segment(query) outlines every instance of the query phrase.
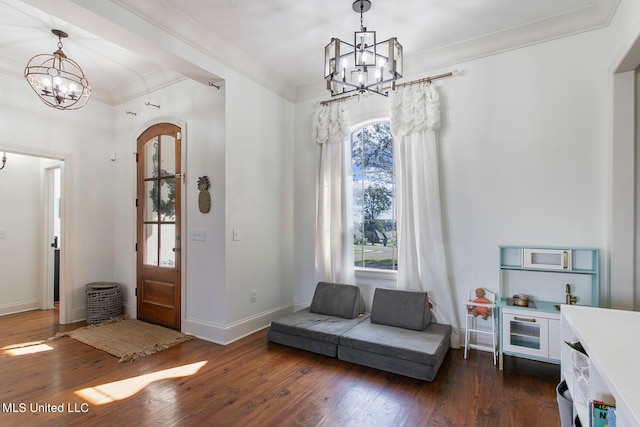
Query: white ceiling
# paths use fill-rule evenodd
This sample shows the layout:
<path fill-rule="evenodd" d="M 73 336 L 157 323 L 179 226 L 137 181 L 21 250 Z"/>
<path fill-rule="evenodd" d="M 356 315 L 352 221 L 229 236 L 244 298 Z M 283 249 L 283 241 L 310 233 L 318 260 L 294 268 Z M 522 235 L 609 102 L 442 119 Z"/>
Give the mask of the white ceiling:
<path fill-rule="evenodd" d="M 66 31 L 71 36 L 63 41 L 65 53 L 81 65 L 93 87 L 94 99 L 114 105 L 186 76 L 204 82 L 219 79 L 212 73 L 186 61 L 169 61 L 167 48 L 141 32 L 132 38 L 132 15 L 164 30 L 180 41 L 290 98 L 304 99 L 305 94 L 316 96 L 322 89 L 323 49 L 333 36 L 350 42 L 360 25 L 360 16 L 352 10 L 352 0 L 126 0 L 0 0 L 0 71 L 21 77 L 27 61 L 36 54 L 54 52 L 58 40 L 49 30 L 56 28 Z M 376 30 L 379 41 L 396 36 L 405 49 L 405 78 L 466 60 L 608 25 L 619 0 L 405 0 L 372 0 L 372 9 L 364 15 L 364 25 L 370 30 Z"/>

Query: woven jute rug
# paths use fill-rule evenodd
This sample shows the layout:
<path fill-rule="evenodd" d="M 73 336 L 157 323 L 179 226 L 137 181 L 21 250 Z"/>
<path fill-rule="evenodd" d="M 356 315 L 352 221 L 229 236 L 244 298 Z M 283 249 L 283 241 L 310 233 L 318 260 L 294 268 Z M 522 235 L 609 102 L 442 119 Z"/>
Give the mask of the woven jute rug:
<path fill-rule="evenodd" d="M 55 339 L 66 336 L 70 337 L 119 358 L 119 362 L 131 361 L 144 356 L 149 355 L 176 345 L 193 339 L 195 337 L 180 332 L 134 319 L 125 315 L 107 320 L 103 322 L 63 333 L 59 333 L 50 339 Z"/>

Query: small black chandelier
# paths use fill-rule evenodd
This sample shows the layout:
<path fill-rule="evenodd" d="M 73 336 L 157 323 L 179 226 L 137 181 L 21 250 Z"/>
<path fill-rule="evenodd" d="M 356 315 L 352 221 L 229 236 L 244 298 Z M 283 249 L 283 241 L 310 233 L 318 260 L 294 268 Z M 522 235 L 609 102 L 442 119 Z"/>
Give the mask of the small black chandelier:
<path fill-rule="evenodd" d="M 376 31 L 368 31 L 363 22 L 363 14 L 371 8 L 371 0 L 355 0 L 352 7 L 355 12 L 360 14 L 361 30 L 354 33 L 354 45 L 333 37 L 325 49 L 324 77 L 327 83 L 327 88 L 332 97 L 347 94 L 355 91 L 361 94 L 372 92 L 387 96 L 389 90 L 395 89 L 395 81 L 402 77 L 403 67 L 403 48 L 395 37 L 378 43 L 376 41 Z"/>
<path fill-rule="evenodd" d="M 49 106 L 61 110 L 70 110 L 82 108 L 87 102 L 91 93 L 91 86 L 87 80 L 81 67 L 74 61 L 68 58 L 62 50 L 63 45 L 61 39 L 69 36 L 64 31 L 53 29 L 52 33 L 60 39 L 57 45 L 58 49 L 52 54 L 40 54 L 31 58 L 24 71 L 26 80 L 42 101 Z"/>

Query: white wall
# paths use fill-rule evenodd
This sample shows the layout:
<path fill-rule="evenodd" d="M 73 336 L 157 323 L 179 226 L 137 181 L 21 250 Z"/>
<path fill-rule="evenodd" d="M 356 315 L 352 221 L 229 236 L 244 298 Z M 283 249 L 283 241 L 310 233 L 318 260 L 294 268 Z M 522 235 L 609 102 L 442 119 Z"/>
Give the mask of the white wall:
<path fill-rule="evenodd" d="M 224 80 L 224 88 L 219 94 L 213 87 L 184 82 L 176 86 L 152 94 L 162 106 L 160 111 L 144 113 L 133 120 L 124 117 L 123 110 L 132 109 L 140 113 L 142 99 L 130 101 L 120 107 L 115 117 L 118 151 L 127 151 L 127 144 L 145 128 L 123 124 L 133 122 L 150 124 L 164 114 L 187 124 L 187 167 L 188 171 L 186 210 L 186 260 L 184 330 L 215 342 L 227 343 L 255 330 L 269 325 L 271 319 L 291 309 L 293 234 L 293 135 L 294 105 L 220 62 L 203 46 L 197 47 L 169 34 L 127 9 L 112 3 L 88 3 L 84 6 L 116 25 L 97 26 L 95 31 L 118 34 L 121 39 L 134 38 L 148 47 L 148 52 L 138 52 L 160 58 L 167 66 L 193 73 L 199 82 Z M 126 183 L 133 175 L 128 166 L 117 166 L 116 206 L 113 213 L 119 228 L 116 233 L 115 270 L 118 278 L 132 284 L 133 259 L 131 255 L 133 218 L 129 207 L 133 189 Z M 213 213 L 203 216 L 197 213 L 195 176 L 209 175 L 212 185 Z M 189 238 L 191 228 L 205 228 L 207 236 L 206 242 L 191 242 Z M 240 232 L 240 241 L 231 240 L 233 228 Z M 250 302 L 250 290 L 256 290 L 257 302 Z M 129 290 L 127 296 L 130 311 L 134 293 Z"/>
<path fill-rule="evenodd" d="M 582 34 L 503 53 L 429 72 L 422 77 L 459 69 L 462 75 L 435 82 L 441 94 L 443 123 L 439 138 L 447 246 L 449 251 L 451 276 L 458 302 L 462 301 L 469 290 L 480 285 L 497 291 L 499 281 L 498 246 L 504 244 L 577 246 L 594 246 L 602 249 L 601 261 L 608 257 L 608 220 L 609 166 L 607 162 L 610 139 L 610 85 L 612 56 L 607 29 Z M 296 105 L 296 265 L 294 295 L 296 303 L 302 305 L 310 303 L 313 290 L 314 171 L 315 157 L 313 148 L 309 146 L 313 101 Z M 372 95 L 367 99 L 348 102 L 352 124 L 362 120 L 378 118 L 386 100 L 372 100 Z M 601 281 L 606 295 L 607 279 L 606 262 Z"/>
<path fill-rule="evenodd" d="M 202 51 L 185 44 L 117 6 L 104 4 L 108 17 L 118 16 L 118 21 L 108 31 L 145 39 L 150 51 L 161 50 L 169 65 L 191 63 L 202 81 L 225 81 L 222 91 L 188 79 L 112 108 L 93 101 L 77 112 L 59 112 L 40 104 L 26 84 L 0 81 L 0 87 L 7 87 L 6 95 L 0 102 L 1 120 L 11 129 L 3 135 L 19 149 L 65 160 L 65 182 L 68 195 L 65 206 L 65 269 L 72 300 L 68 322 L 84 318 L 84 283 L 99 280 L 114 280 L 124 285 L 126 310 L 135 315 L 135 209 L 135 173 L 132 154 L 137 136 L 156 121 L 166 120 L 185 125 L 185 170 L 183 256 L 183 300 L 184 330 L 215 342 L 227 343 L 255 330 L 269 325 L 271 319 L 292 309 L 293 209 L 293 104 L 224 65 Z M 207 175 L 211 181 L 212 211 L 201 215 L 197 208 L 197 177 Z M 190 241 L 193 228 L 206 229 L 206 242 Z M 230 239 L 233 228 L 240 232 L 240 241 Z M 146 101 L 161 105 L 160 109 L 143 105 Z M 249 296 L 256 289 L 257 301 L 252 303 Z M 99 21 L 96 31 L 106 31 Z M 109 160 L 113 151 L 116 161 Z"/>
<path fill-rule="evenodd" d="M 112 134 L 109 126 L 112 109 L 100 103 L 92 102 L 79 111 L 59 111 L 46 106 L 39 100 L 23 79 L 0 75 L 3 96 L 0 100 L 0 126 L 2 130 L 0 137 L 0 149 L 42 157 L 65 160 L 65 176 L 63 184 L 68 196 L 63 198 L 62 212 L 67 226 L 63 231 L 64 246 L 62 253 L 61 292 L 69 292 L 69 304 L 61 304 L 61 319 L 68 322 L 83 319 L 85 302 L 84 284 L 98 280 L 108 280 L 112 275 L 112 233 L 113 225 L 111 213 L 104 207 L 112 204 L 112 177 L 109 167 L 108 153 L 112 150 Z M 17 181 L 10 184 L 19 188 L 22 182 Z M 19 263 L 31 263 L 32 260 L 23 259 Z M 28 217 L 28 211 L 20 214 Z M 39 252 L 33 256 L 40 256 Z"/>
<path fill-rule="evenodd" d="M 607 257 L 607 164 L 604 160 L 607 154 L 608 70 L 607 47 L 599 31 L 587 33 L 458 65 L 463 75 L 442 82 L 445 126 L 440 135 L 445 204 L 453 280 L 457 289 L 458 301 L 462 301 L 469 289 L 481 286 L 497 290 L 499 278 L 497 245 L 508 244 L 599 247 Z"/>
<path fill-rule="evenodd" d="M 310 302 L 314 287 L 315 149 L 310 142 L 311 118 L 317 99 L 294 105 L 202 53 L 179 44 L 166 43 L 166 34 L 148 33 L 148 40 L 226 80 L 222 91 L 187 80 L 114 108 L 93 101 L 79 111 L 56 111 L 43 105 L 21 79 L 0 75 L 1 149 L 65 160 L 64 245 L 63 286 L 72 295 L 66 311 L 70 321 L 84 318 L 84 284 L 98 280 L 117 280 L 125 285 L 128 312 L 134 312 L 134 167 L 132 163 L 136 137 L 153 122 L 165 119 L 186 123 L 185 239 L 184 330 L 212 341 L 226 343 L 267 324 L 274 316 Z M 444 126 L 440 134 L 447 245 L 451 258 L 451 274 L 459 302 L 473 286 L 498 287 L 498 244 L 522 244 L 595 246 L 603 249 L 603 294 L 607 292 L 610 221 L 611 153 L 611 74 L 613 65 L 637 35 L 638 2 L 623 0 L 611 27 L 463 63 L 443 69 L 425 71 L 424 76 L 459 69 L 462 75 L 436 82 L 441 94 Z M 388 116 L 388 99 L 372 95 L 367 99 L 349 102 L 353 124 Z M 209 175 L 213 205 L 209 215 L 197 211 L 197 176 Z M 206 242 L 190 241 L 190 229 L 205 228 Z M 360 279 L 368 292 L 390 280 Z M 257 290 L 257 302 L 250 303 L 250 290 Z M 231 231 L 239 230 L 240 241 L 232 241 Z M 161 105 L 160 109 L 144 106 L 145 100 Z M 109 153 L 116 152 L 116 162 L 109 160 Z"/>
<path fill-rule="evenodd" d="M 41 199 L 41 167 L 40 158 L 8 153 L 6 166 L 0 173 L 0 229 L 6 232 L 6 239 L 0 239 L 0 315 L 39 308 L 40 300 L 41 233 L 43 213 Z M 3 154 L 2 146 L 0 142 L 0 158 Z"/>
<path fill-rule="evenodd" d="M 138 135 L 153 123 L 164 120 L 186 123 L 184 144 L 185 170 L 183 215 L 185 222 L 182 243 L 184 270 L 183 330 L 214 342 L 227 343 L 267 325 L 282 310 L 290 310 L 292 243 L 292 138 L 290 129 L 293 118 L 292 104 L 236 74 L 229 72 L 229 78 L 220 90 L 187 80 L 119 106 L 115 118 L 117 159 L 113 166 L 116 179 L 113 213 L 117 226 L 114 230 L 114 279 L 124 284 L 126 309 L 135 316 L 135 254 L 132 249 L 135 242 L 135 168 L 132 153 Z M 199 213 L 197 179 L 204 175 L 209 176 L 212 207 L 208 214 Z M 205 229 L 205 242 L 191 240 L 191 229 Z M 239 230 L 240 241 L 232 241 L 232 229 Z M 256 290 L 257 302 L 250 302 L 250 290 Z M 144 106 L 146 101 L 161 105 L 160 109 Z M 137 115 L 126 114 L 127 109 Z"/>
<path fill-rule="evenodd" d="M 264 320 L 255 319 L 255 324 L 269 325 L 270 319 L 281 311 L 291 311 L 292 296 L 293 222 L 293 133 L 294 109 L 293 104 L 260 87 L 249 79 L 231 74 L 232 78 L 225 81 L 228 92 L 226 108 L 227 116 L 226 178 L 227 186 L 226 224 L 227 284 L 227 324 L 236 325 L 240 320 L 258 316 Z M 252 331 L 238 326 L 238 331 L 229 333 L 242 335 Z M 239 232 L 239 240 L 235 241 L 231 238 L 234 228 Z M 252 289 L 256 291 L 256 303 L 249 302 Z"/>
<path fill-rule="evenodd" d="M 187 80 L 181 82 L 116 107 L 117 113 L 114 118 L 116 160 L 113 164 L 115 180 L 113 214 L 117 226 L 114 230 L 114 278 L 123 285 L 126 311 L 132 315 L 136 314 L 135 281 L 135 201 L 136 183 L 135 157 L 137 137 L 150 126 L 159 122 L 168 121 L 183 127 L 183 171 L 185 178 L 181 181 L 183 198 L 183 229 L 181 250 L 183 255 L 183 279 L 185 318 L 197 320 L 210 320 L 208 313 L 217 313 L 224 308 L 224 298 L 216 298 L 213 289 L 224 289 L 224 249 L 222 245 L 224 221 L 224 92 Z M 201 214 L 198 209 L 198 178 L 205 175 L 209 178 L 212 207 L 209 213 Z M 206 229 L 206 241 L 191 241 L 192 228 Z M 161 107 L 146 106 L 146 101 Z"/>
<path fill-rule="evenodd" d="M 74 112 L 58 112 L 40 104 L 26 85 L 26 100 L 35 102 L 34 111 L 44 110 L 41 117 L 15 114 L 13 127 L 7 126 L 6 139 L 17 143 L 0 144 L 3 148 L 64 159 L 67 190 L 65 207 L 67 276 L 64 285 L 72 295 L 69 322 L 84 319 L 85 296 L 84 285 L 90 281 L 113 280 L 122 284 L 127 312 L 135 316 L 135 163 L 133 153 L 137 136 L 154 123 L 165 120 L 185 125 L 184 151 L 185 155 L 183 254 L 184 258 L 184 330 L 216 342 L 226 343 L 268 325 L 272 318 L 291 309 L 293 244 L 293 159 L 292 139 L 293 105 L 250 81 L 230 72 L 228 83 L 220 90 L 187 80 L 115 107 L 90 102 L 85 109 Z M 197 179 L 206 174 L 211 182 L 212 210 L 206 214 L 199 213 Z M 206 242 L 190 241 L 193 228 L 206 229 Z M 26 257 L 17 264 L 28 270 L 39 261 Z M 19 192 L 30 183 L 12 179 L 11 188 Z M 24 277 L 35 288 L 30 292 L 36 300 L 39 281 Z M 235 243 L 231 238 L 231 230 L 239 229 L 241 239 Z M 256 290 L 257 302 L 250 302 L 250 290 Z M 26 299 L 20 294 L 10 300 L 15 303 Z M 25 217 L 25 212 L 12 212 L 13 217 Z M 145 102 L 159 104 L 161 108 L 145 106 Z M 39 171 L 34 180 L 40 188 Z M 14 79 L 9 79 L 8 86 L 15 85 Z M 111 153 L 115 153 L 115 161 L 110 160 Z M 22 126 L 23 132 L 12 132 Z"/>

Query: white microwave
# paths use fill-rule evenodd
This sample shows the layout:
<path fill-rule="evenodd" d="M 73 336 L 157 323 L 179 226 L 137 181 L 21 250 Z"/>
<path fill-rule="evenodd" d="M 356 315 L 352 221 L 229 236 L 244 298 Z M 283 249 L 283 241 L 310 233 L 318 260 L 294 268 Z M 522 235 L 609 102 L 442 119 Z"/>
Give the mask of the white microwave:
<path fill-rule="evenodd" d="M 556 249 L 535 249 L 523 248 L 523 264 L 524 268 L 556 269 L 561 270 L 571 270 L 572 266 L 572 250 Z"/>

